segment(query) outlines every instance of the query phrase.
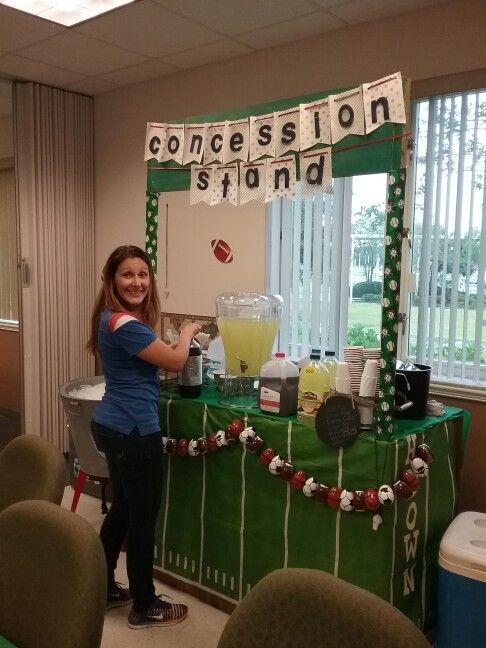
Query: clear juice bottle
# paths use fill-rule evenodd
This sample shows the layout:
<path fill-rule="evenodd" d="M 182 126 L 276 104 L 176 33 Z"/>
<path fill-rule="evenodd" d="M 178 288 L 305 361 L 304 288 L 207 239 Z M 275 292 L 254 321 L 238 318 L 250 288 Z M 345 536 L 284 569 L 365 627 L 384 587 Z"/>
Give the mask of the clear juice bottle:
<path fill-rule="evenodd" d="M 310 423 L 313 423 L 317 411 L 325 399 L 326 395 L 330 390 L 330 380 L 329 373 L 325 365 L 321 360 L 320 350 L 316 349 L 312 349 L 309 362 L 301 370 L 299 379 L 297 420 Z"/>
<path fill-rule="evenodd" d="M 335 391 L 336 388 L 336 377 L 337 361 L 335 357 L 335 351 L 325 351 L 325 355 L 324 362 L 329 374 L 330 382 L 330 388 Z"/>

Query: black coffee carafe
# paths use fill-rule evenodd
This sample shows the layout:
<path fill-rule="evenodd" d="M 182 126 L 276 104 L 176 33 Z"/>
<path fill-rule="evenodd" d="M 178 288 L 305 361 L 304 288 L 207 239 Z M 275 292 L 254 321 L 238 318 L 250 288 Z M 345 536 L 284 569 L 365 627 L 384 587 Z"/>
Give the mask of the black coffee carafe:
<path fill-rule="evenodd" d="M 431 367 L 426 365 L 416 363 L 412 365 L 408 364 L 398 363 L 397 365 L 395 383 L 395 414 L 396 418 L 420 420 L 426 416 L 426 409 L 429 393 Z"/>

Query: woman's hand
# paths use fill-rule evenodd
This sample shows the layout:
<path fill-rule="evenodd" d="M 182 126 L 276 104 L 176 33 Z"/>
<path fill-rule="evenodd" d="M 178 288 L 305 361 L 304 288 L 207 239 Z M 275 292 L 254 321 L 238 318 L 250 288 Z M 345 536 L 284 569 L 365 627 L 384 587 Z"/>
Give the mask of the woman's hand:
<path fill-rule="evenodd" d="M 187 324 L 181 329 L 180 334 L 181 335 L 189 336 L 191 340 L 195 335 L 201 331 L 201 326 L 195 322 L 190 322 L 192 323 Z"/>

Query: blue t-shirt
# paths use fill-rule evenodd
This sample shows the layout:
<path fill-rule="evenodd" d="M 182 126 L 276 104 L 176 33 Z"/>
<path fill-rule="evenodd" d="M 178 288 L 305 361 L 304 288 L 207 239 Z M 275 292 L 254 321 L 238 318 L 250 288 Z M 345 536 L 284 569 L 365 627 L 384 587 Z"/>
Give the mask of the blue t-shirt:
<path fill-rule="evenodd" d="M 158 407 L 159 403 L 159 367 L 140 359 L 137 354 L 158 338 L 150 327 L 129 313 L 114 313 L 104 310 L 101 316 L 98 332 L 98 342 L 106 385 L 105 394 L 93 414 L 93 421 L 124 434 L 129 434 L 136 425 L 141 436 L 160 431 Z"/>

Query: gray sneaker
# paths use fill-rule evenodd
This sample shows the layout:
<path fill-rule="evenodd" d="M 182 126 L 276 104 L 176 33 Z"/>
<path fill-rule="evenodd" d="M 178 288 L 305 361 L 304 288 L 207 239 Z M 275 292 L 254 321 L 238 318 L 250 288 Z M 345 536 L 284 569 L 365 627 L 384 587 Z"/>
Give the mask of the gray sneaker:
<path fill-rule="evenodd" d="M 170 626 L 178 623 L 185 619 L 188 615 L 188 609 L 186 605 L 178 603 L 172 603 L 166 600 L 167 598 L 171 600 L 170 597 L 162 596 L 157 596 L 156 599 L 148 609 L 142 612 L 136 611 L 132 606 L 128 619 L 128 626 L 133 629 L 137 629 L 158 626 Z"/>

